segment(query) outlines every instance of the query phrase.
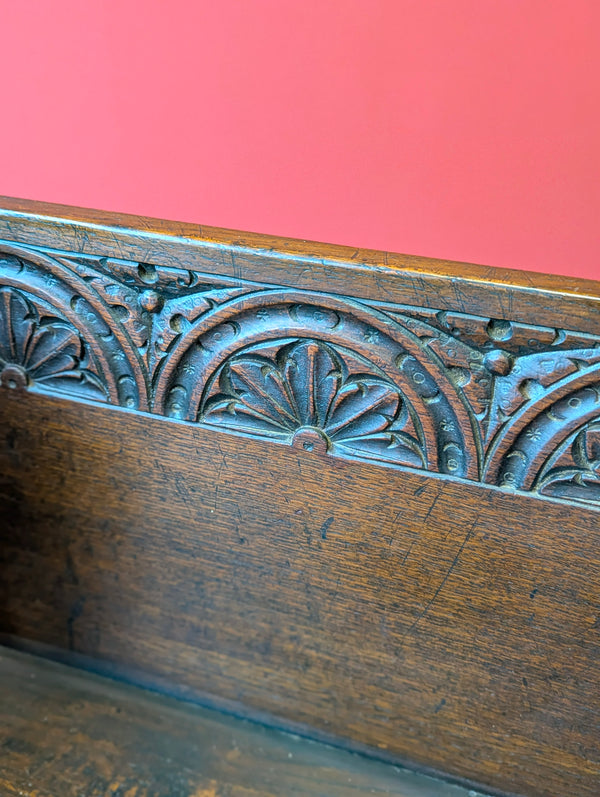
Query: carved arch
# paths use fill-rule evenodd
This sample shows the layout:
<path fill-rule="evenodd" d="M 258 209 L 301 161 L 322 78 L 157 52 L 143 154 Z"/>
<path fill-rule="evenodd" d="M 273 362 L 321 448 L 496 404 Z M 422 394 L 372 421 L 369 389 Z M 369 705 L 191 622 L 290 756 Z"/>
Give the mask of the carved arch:
<path fill-rule="evenodd" d="M 554 465 L 564 452 L 564 446 L 567 440 L 571 439 L 590 424 L 594 427 L 600 416 L 600 385 L 597 372 L 586 376 L 594 378 L 589 383 L 568 392 L 541 410 L 537 407 L 532 408 L 531 414 L 535 413 L 517 436 L 500 463 L 497 479 L 499 485 L 524 490 L 538 490 L 548 481 L 547 477 Z"/>
<path fill-rule="evenodd" d="M 371 305 L 355 299 L 248 282 L 189 270 L 184 263 L 150 264 L 64 252 L 48 252 L 0 242 L 0 382 L 101 401 L 182 420 L 255 435 L 334 454 L 411 467 L 509 488 L 598 504 L 600 459 L 600 337 L 591 334 L 413 306 Z"/>
<path fill-rule="evenodd" d="M 311 293 L 287 291 L 253 293 L 231 301 L 204 315 L 184 333 L 176 343 L 156 380 L 154 411 L 193 422 L 202 421 L 207 388 L 227 361 L 256 346 L 288 345 L 292 341 L 311 340 L 362 359 L 394 385 L 408 405 L 421 426 L 428 469 L 469 478 L 477 478 L 477 450 L 466 405 L 448 375 L 415 334 L 407 328 L 392 323 L 384 314 L 351 301 Z"/>
<path fill-rule="evenodd" d="M 81 343 L 81 358 L 86 364 L 85 370 L 96 373 L 105 390 L 106 400 L 129 408 L 144 410 L 148 409 L 146 380 L 140 361 L 130 340 L 124 332 L 115 333 L 116 323 L 110 309 L 86 281 L 52 257 L 18 246 L 2 244 L 0 248 L 0 285 L 22 296 L 38 315 L 37 324 L 47 325 L 51 319 L 58 320 L 72 328 Z M 99 395 L 89 396 L 98 399 Z"/>

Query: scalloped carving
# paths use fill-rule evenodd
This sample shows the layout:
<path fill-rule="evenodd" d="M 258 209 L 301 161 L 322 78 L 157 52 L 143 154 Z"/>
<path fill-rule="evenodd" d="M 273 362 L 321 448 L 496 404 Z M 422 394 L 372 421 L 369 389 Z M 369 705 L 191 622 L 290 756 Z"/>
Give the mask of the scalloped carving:
<path fill-rule="evenodd" d="M 2 387 L 51 391 L 75 398 L 88 398 L 228 431 L 251 435 L 326 455 L 375 461 L 383 465 L 409 467 L 600 507 L 600 338 L 578 332 L 414 307 L 367 304 L 354 299 L 215 277 L 182 267 L 53 252 L 5 244 L 0 247 L 0 364 Z"/>

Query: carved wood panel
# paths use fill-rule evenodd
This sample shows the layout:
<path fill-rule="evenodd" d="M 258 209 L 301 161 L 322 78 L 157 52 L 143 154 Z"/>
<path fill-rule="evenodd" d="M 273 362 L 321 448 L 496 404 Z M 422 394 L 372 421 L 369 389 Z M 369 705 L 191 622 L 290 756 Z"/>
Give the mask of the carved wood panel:
<path fill-rule="evenodd" d="M 346 297 L 280 287 L 202 273 L 192 269 L 51 251 L 5 243 L 0 246 L 0 379 L 3 389 L 48 391 L 77 399 L 100 401 L 133 410 L 263 438 L 341 457 L 367 460 L 391 467 L 405 467 L 600 507 L 600 337 L 573 331 L 415 307 L 369 303 Z"/>

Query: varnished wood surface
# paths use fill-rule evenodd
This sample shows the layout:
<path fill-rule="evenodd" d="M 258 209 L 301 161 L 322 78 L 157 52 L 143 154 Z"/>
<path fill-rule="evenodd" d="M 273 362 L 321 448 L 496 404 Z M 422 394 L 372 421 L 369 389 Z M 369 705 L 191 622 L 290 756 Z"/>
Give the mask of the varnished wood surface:
<path fill-rule="evenodd" d="M 423 475 L 332 458 L 319 451 L 307 451 L 90 404 L 11 390 L 0 393 L 0 527 L 0 629 L 5 633 L 78 652 L 143 676 L 165 690 L 171 683 L 202 701 L 208 695 L 236 710 L 267 712 L 275 723 L 291 722 L 380 750 L 387 755 L 486 784 L 496 790 L 538 797 L 597 797 L 600 778 L 597 705 L 600 670 L 597 604 L 600 572 L 597 513 L 586 508 Z"/>
<path fill-rule="evenodd" d="M 600 793 L 598 600 L 600 581 L 600 283 L 502 270 L 8 199 L 0 211 L 0 635 L 19 646 L 67 652 L 81 663 L 171 692 L 387 756 L 509 792 L 540 797 L 596 797 Z"/>
<path fill-rule="evenodd" d="M 600 336 L 587 329 L 600 316 L 570 317 L 569 301 L 582 312 L 590 308 L 577 283 L 559 294 L 532 280 L 530 293 L 543 307 L 532 317 L 533 307 L 516 299 L 515 288 L 493 275 L 485 282 L 481 268 L 453 265 L 458 275 L 450 277 L 441 264 L 419 259 L 414 269 L 394 265 L 384 253 L 356 252 L 356 259 L 342 259 L 349 251 L 317 245 L 318 258 L 307 243 L 249 237 L 254 244 L 235 242 L 230 232 L 187 229 L 184 238 L 176 225 L 118 217 L 111 228 L 93 223 L 97 214 L 71 210 L 64 219 L 0 209 L 13 241 L 0 241 L 0 388 L 56 393 L 77 401 L 83 398 L 199 425 L 247 434 L 288 445 L 325 449 L 331 456 L 376 462 L 387 468 L 404 467 L 600 507 Z M 384 273 L 394 287 L 383 299 L 372 287 Z M 479 290 L 477 297 L 462 293 L 468 287 Z M 149 256 L 149 263 L 126 258 Z M 46 239 L 50 224 L 54 241 Z"/>
<path fill-rule="evenodd" d="M 208 273 L 308 290 L 324 291 L 364 299 L 478 314 L 494 318 L 511 318 L 520 322 L 572 328 L 600 334 L 600 281 L 590 280 L 484 266 L 250 233 L 7 197 L 0 197 L 0 239 L 106 257 L 117 257 L 137 262 L 194 268 Z"/>
<path fill-rule="evenodd" d="M 359 797 L 369 795 L 392 797 L 467 797 L 467 790 L 358 756 L 170 699 L 163 698 L 28 655 L 0 648 L 0 793 L 5 797 Z"/>

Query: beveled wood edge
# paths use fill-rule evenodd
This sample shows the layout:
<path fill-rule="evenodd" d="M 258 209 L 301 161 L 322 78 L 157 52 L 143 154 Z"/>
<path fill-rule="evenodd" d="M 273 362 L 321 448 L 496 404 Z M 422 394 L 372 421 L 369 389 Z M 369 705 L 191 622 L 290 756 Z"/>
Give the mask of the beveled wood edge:
<path fill-rule="evenodd" d="M 149 421 L 162 423 L 167 422 L 171 425 L 185 429 L 196 428 L 200 431 L 217 432 L 241 441 L 248 440 L 260 440 L 261 444 L 272 450 L 272 455 L 275 456 L 280 444 L 276 441 L 257 437 L 240 430 L 198 426 L 177 418 L 166 418 L 151 412 L 103 403 L 78 396 L 39 391 L 34 394 L 39 398 L 43 399 L 57 417 L 73 403 L 90 409 L 97 413 L 107 412 L 124 416 L 143 418 Z M 344 462 L 378 468 L 384 467 L 393 469 L 397 474 L 417 475 L 437 482 L 441 487 L 446 484 L 462 486 L 467 490 L 478 489 L 495 494 L 499 500 L 508 496 L 541 502 L 551 506 L 564 507 L 566 499 L 520 489 L 510 489 L 494 484 L 467 479 L 433 471 L 416 469 L 406 465 L 391 465 L 374 460 L 341 460 Z M 578 502 L 570 504 L 579 512 L 589 512 L 590 523 L 596 521 L 600 513 L 600 504 Z M 13 647 L 12 643 L 4 641 L 0 631 L 0 646 Z"/>
<path fill-rule="evenodd" d="M 255 233 L 247 233 L 198 225 L 0 196 L 0 238 L 33 246 L 40 246 L 141 262 L 177 265 L 231 278 L 348 296 L 368 300 L 463 312 L 596 334 L 600 332 L 600 281 L 500 268 L 279 237 Z"/>

